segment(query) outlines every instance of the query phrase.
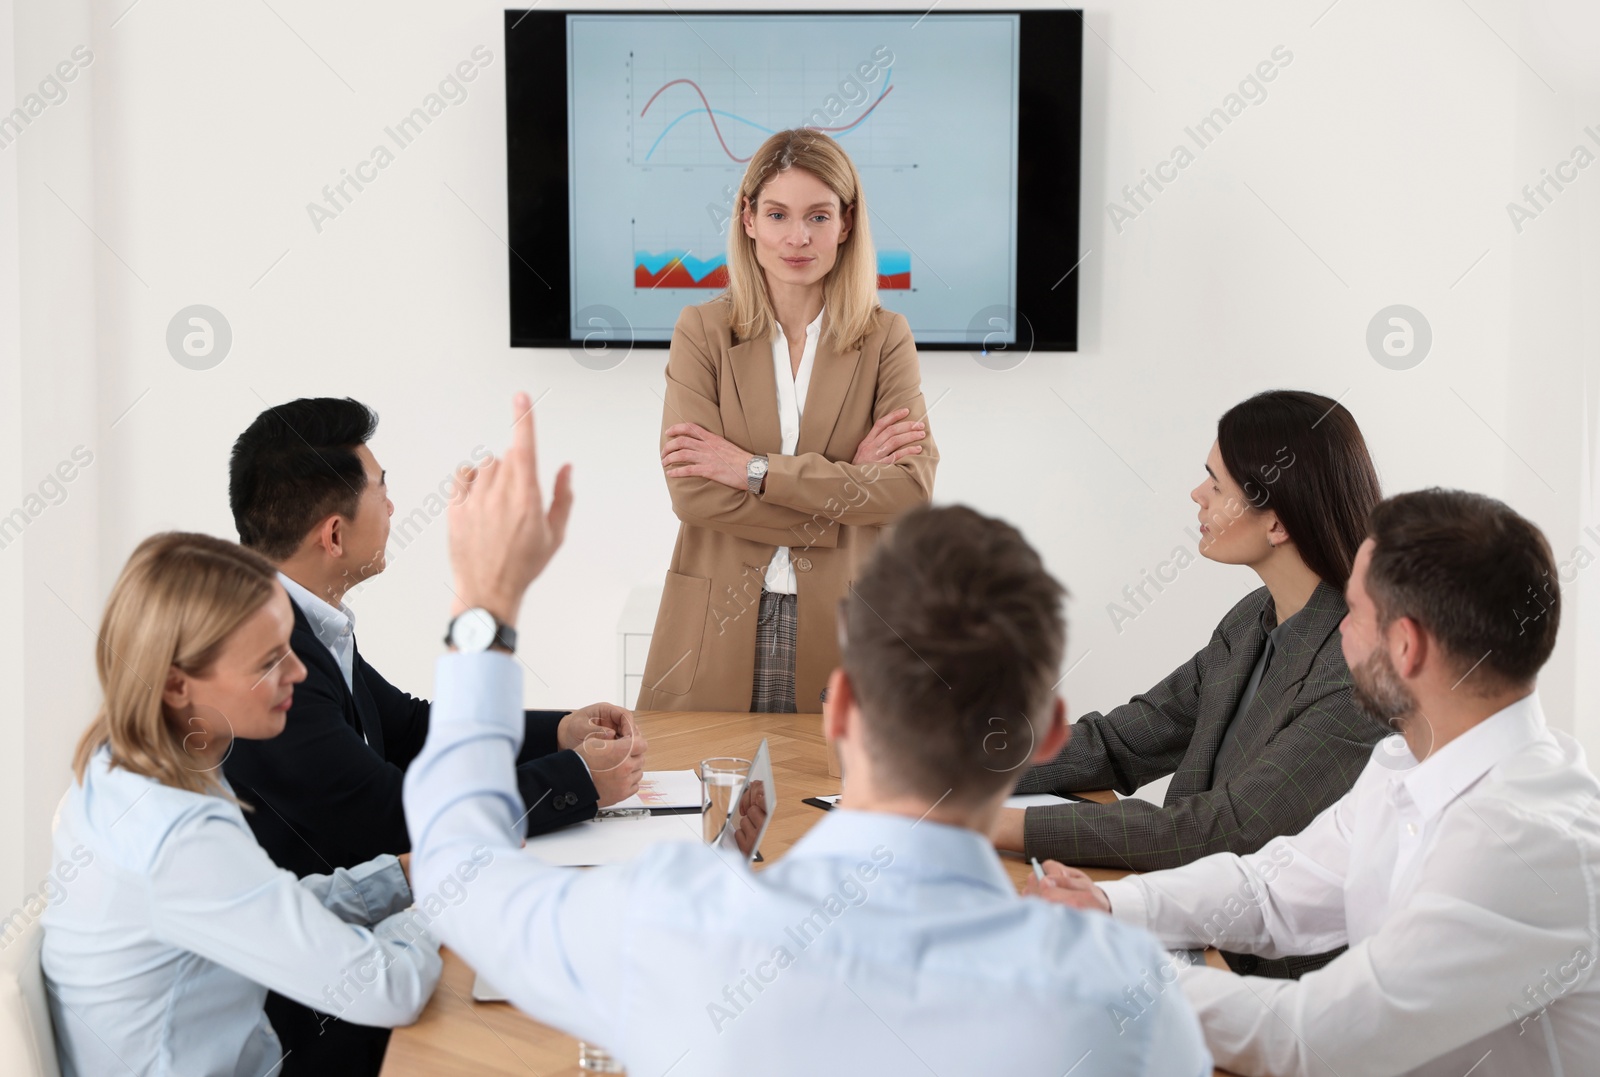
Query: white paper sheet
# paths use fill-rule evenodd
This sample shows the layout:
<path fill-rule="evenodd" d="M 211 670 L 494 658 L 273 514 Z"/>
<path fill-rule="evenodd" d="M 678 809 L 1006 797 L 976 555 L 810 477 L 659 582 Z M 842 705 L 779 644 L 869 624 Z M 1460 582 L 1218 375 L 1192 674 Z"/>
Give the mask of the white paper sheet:
<path fill-rule="evenodd" d="M 1005 807 L 1010 808 L 1023 808 L 1061 804 L 1075 804 L 1081 802 L 1072 800 L 1052 794 L 1044 793 L 1015 795 L 1007 799 Z"/>
<path fill-rule="evenodd" d="M 643 774 L 639 792 L 623 801 L 611 806 L 608 810 L 645 808 L 656 809 L 699 808 L 702 804 L 702 792 L 699 777 L 693 770 L 675 771 L 648 771 Z"/>
<path fill-rule="evenodd" d="M 626 862 L 651 846 L 665 842 L 698 842 L 702 840 L 700 815 L 689 814 L 628 818 L 600 818 L 581 822 L 551 833 L 528 839 L 525 852 L 552 866 L 598 866 Z"/>

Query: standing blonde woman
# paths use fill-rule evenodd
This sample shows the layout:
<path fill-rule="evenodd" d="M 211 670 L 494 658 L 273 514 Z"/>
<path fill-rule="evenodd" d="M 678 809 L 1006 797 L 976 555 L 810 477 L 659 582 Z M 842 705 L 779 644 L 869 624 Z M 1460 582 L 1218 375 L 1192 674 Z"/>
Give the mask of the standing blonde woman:
<path fill-rule="evenodd" d="M 402 912 L 413 899 L 399 859 L 386 855 L 354 868 L 300 879 L 275 866 L 257 843 L 220 768 L 234 738 L 267 739 L 282 731 L 294 688 L 306 671 L 289 647 L 294 614 L 271 565 L 251 551 L 209 536 L 168 532 L 138 546 L 112 590 L 103 618 L 95 658 L 105 701 L 77 748 L 75 773 L 54 838 L 56 858 L 73 849 L 85 867 L 64 888 L 64 899 L 45 910 L 42 958 L 63 1072 L 67 1077 L 128 1072 L 189 1077 L 276 1077 L 284 1055 L 263 1009 L 268 988 L 356 1023 L 392 1025 L 415 1020 L 442 971 L 436 943 Z"/>
<path fill-rule="evenodd" d="M 680 529 L 656 622 L 638 703 L 640 709 L 818 712 L 827 676 L 837 664 L 836 607 L 884 525 L 931 497 L 937 453 L 927 427 L 916 348 L 905 317 L 878 304 L 876 260 L 859 173 L 835 140 L 811 129 L 794 129 L 773 134 L 752 157 L 738 191 L 736 221 L 728 247 L 729 288 L 712 301 L 683 309 L 673 333 L 667 368 L 661 459 Z"/>

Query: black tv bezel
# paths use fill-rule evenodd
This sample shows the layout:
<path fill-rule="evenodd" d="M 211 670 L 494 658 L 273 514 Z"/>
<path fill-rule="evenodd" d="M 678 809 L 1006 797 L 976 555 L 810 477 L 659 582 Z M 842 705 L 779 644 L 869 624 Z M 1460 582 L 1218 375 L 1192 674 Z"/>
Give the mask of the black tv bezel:
<path fill-rule="evenodd" d="M 683 10 L 680 15 L 735 15 L 904 16 L 909 19 L 978 14 L 1019 15 L 1018 132 L 1031 139 L 1025 153 L 1019 148 L 1017 166 L 1016 290 L 1018 341 L 1034 351 L 1076 351 L 1078 347 L 1078 273 L 1069 271 L 1079 262 L 1082 101 L 1082 9 L 945 9 L 931 14 L 900 10 Z M 510 341 L 511 347 L 570 348 L 584 344 L 571 335 L 570 210 L 567 109 L 535 108 L 536 102 L 568 101 L 566 17 L 578 15 L 624 16 L 660 13 L 650 10 L 564 9 L 506 9 L 505 34 Z M 974 350 L 974 342 L 918 342 L 919 350 Z M 633 348 L 667 348 L 670 341 L 634 340 Z"/>

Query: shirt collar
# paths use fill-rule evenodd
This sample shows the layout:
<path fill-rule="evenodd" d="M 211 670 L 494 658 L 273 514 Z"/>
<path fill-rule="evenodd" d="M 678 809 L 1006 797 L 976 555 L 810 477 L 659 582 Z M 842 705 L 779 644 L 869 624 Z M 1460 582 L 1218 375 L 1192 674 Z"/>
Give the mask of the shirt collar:
<path fill-rule="evenodd" d="M 1490 716 L 1431 754 L 1419 764 L 1396 775 L 1391 781 L 1401 783 L 1423 817 L 1429 819 L 1439 813 L 1493 767 L 1530 744 L 1551 738 L 1536 691 Z"/>
<path fill-rule="evenodd" d="M 336 608 L 280 571 L 276 575 L 291 597 L 304 614 L 316 637 L 331 651 L 336 653 L 353 633 L 354 614 L 342 601 Z"/>
<path fill-rule="evenodd" d="M 1261 625 L 1265 634 L 1271 638 L 1275 647 L 1281 647 L 1284 638 L 1300 618 L 1305 609 L 1298 611 L 1280 623 L 1276 622 L 1276 611 L 1273 603 L 1269 600 L 1263 609 L 1261 617 Z"/>
<path fill-rule="evenodd" d="M 1304 605 L 1280 626 L 1277 622 L 1276 610 L 1269 591 L 1263 587 L 1264 596 L 1260 619 L 1261 629 L 1266 635 L 1281 627 L 1283 634 L 1272 636 L 1275 653 L 1296 655 L 1308 660 L 1328 645 L 1339 646 L 1336 634 L 1348 610 L 1341 590 L 1325 581 L 1320 581 Z"/>
<path fill-rule="evenodd" d="M 808 338 L 820 334 L 820 326 L 826 309 L 825 304 L 817 316 L 807 325 L 805 331 Z M 777 332 L 779 337 L 786 339 L 781 323 L 776 323 L 777 325 Z"/>
<path fill-rule="evenodd" d="M 969 829 L 882 812 L 850 810 L 835 806 L 785 854 L 785 860 L 873 857 L 875 849 L 884 848 L 893 855 L 892 865 L 900 870 L 965 879 L 1012 897 L 1017 891 L 988 838 Z"/>
<path fill-rule="evenodd" d="M 1267 603 L 1261 609 L 1261 631 L 1277 640 L 1282 640 L 1286 629 L 1298 621 L 1303 624 L 1310 620 L 1301 616 L 1310 605 L 1310 601 L 1282 621 L 1278 621 L 1278 608 L 1272 600 L 1272 592 L 1267 592 Z M 1322 587 L 1323 583 L 1316 586 Z"/>

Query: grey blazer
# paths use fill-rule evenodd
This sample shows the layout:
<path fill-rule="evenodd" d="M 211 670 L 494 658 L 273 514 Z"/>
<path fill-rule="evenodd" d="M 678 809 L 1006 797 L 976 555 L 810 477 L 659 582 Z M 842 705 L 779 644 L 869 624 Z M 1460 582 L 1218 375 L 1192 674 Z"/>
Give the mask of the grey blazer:
<path fill-rule="evenodd" d="M 1125 795 L 1161 776 L 1173 775 L 1162 806 L 1130 798 L 1111 804 L 1076 804 L 1027 809 L 1024 830 L 1025 852 L 1075 865 L 1147 870 L 1178 866 L 1215 852 L 1251 853 L 1277 835 L 1295 834 L 1349 790 L 1387 729 L 1356 707 L 1337 629 L 1347 610 L 1340 591 L 1323 581 L 1294 620 L 1265 674 L 1222 769 L 1215 767 L 1218 749 L 1276 617 L 1267 587 L 1249 593 L 1221 621 L 1207 646 L 1155 687 L 1108 713 L 1089 713 L 1074 724 L 1068 746 L 1055 760 L 1035 767 L 1021 779 L 1017 792 L 1068 792 L 1111 788 Z"/>

